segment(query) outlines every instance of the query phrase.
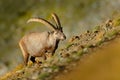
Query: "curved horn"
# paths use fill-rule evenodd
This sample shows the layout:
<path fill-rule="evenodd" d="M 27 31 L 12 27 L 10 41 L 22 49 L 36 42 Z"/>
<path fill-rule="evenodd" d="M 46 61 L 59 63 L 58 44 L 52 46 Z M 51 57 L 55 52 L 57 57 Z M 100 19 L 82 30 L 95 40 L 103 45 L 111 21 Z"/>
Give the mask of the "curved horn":
<path fill-rule="evenodd" d="M 54 30 L 56 29 L 55 26 L 46 20 L 41 18 L 32 18 L 28 20 L 27 23 L 34 22 L 39 22 L 45 25 L 51 29 Z"/>
<path fill-rule="evenodd" d="M 58 17 L 55 13 L 52 13 L 52 16 L 56 24 L 58 29 L 61 29 L 61 25 L 60 21 Z"/>

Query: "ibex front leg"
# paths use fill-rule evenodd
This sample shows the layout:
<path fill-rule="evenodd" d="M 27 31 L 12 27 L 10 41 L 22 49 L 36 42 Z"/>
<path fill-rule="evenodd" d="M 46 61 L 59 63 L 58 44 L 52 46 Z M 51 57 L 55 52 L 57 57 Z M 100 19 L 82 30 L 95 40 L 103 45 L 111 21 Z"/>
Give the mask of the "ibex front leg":
<path fill-rule="evenodd" d="M 29 55 L 26 48 L 24 43 L 21 41 L 20 40 L 19 45 L 21 50 L 24 58 L 24 62 L 26 66 L 28 61 Z"/>

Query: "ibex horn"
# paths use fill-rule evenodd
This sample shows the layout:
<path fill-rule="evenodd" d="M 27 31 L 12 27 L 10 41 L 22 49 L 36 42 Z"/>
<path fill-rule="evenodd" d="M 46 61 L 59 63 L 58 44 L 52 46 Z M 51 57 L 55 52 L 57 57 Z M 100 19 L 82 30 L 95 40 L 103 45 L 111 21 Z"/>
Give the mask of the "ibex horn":
<path fill-rule="evenodd" d="M 55 26 L 46 20 L 41 18 L 32 18 L 28 20 L 27 23 L 34 22 L 39 22 L 45 25 L 51 29 L 54 30 L 56 30 Z"/>

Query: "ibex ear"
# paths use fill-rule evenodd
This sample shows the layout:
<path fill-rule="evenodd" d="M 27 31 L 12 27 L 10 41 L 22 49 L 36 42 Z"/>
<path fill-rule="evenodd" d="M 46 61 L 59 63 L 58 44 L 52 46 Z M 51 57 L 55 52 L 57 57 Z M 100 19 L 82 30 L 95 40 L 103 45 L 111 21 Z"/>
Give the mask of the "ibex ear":
<path fill-rule="evenodd" d="M 58 16 L 54 13 L 51 14 L 56 24 L 57 28 L 57 29 L 62 30 L 61 24 Z"/>
<path fill-rule="evenodd" d="M 55 26 L 46 20 L 42 18 L 32 18 L 28 20 L 27 23 L 34 22 L 39 22 L 45 25 L 51 29 L 55 31 L 56 30 Z"/>

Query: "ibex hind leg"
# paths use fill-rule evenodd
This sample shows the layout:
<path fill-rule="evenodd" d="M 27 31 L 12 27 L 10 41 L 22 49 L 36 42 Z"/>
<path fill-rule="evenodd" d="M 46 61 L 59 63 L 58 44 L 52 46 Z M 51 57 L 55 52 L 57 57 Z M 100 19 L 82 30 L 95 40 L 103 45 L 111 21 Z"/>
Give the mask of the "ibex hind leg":
<path fill-rule="evenodd" d="M 26 66 L 28 61 L 29 55 L 26 48 L 24 43 L 22 41 L 18 43 L 20 44 L 19 45 L 23 55 L 24 59 L 24 62 Z"/>

